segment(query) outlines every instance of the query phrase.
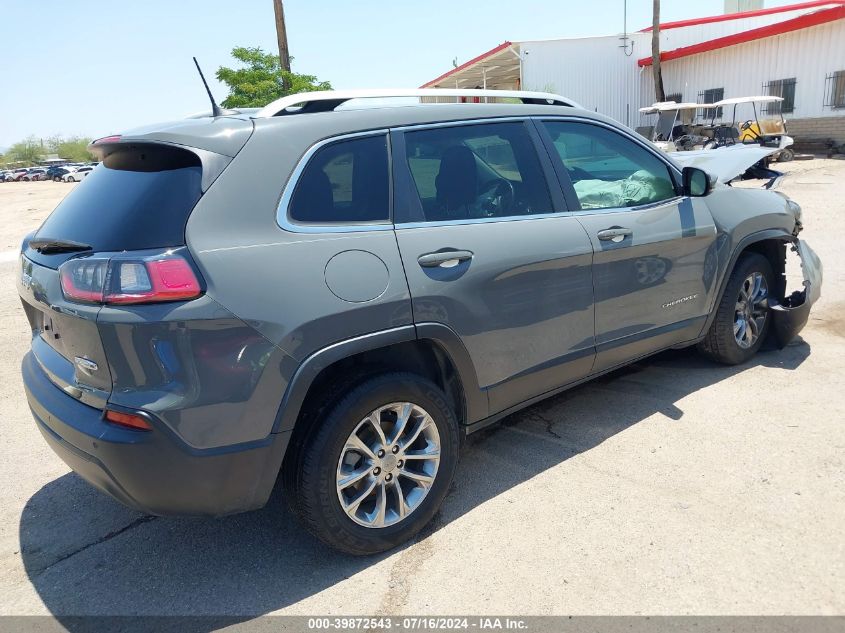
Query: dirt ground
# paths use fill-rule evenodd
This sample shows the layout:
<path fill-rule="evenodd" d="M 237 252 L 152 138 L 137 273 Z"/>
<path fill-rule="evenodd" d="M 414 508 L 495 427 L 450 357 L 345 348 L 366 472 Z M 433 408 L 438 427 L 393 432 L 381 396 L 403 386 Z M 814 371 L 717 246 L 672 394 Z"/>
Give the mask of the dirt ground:
<path fill-rule="evenodd" d="M 14 289 L 18 244 L 74 186 L 49 182 L 0 184 L 0 328 L 5 352 L 0 377 L 0 614 L 231 614 L 247 619 L 264 614 L 845 614 L 845 316 L 845 160 L 818 160 L 788 164 L 781 189 L 804 207 L 805 238 L 826 265 L 823 295 L 801 337 L 783 351 L 766 350 L 744 367 L 716 367 L 690 351 L 667 352 L 528 409 L 467 443 L 453 488 L 433 526 L 411 544 L 379 557 L 359 559 L 333 553 L 302 531 L 277 497 L 262 511 L 216 520 L 150 518 L 127 509 L 84 484 L 50 451 L 31 421 L 18 368 L 30 334 Z"/>

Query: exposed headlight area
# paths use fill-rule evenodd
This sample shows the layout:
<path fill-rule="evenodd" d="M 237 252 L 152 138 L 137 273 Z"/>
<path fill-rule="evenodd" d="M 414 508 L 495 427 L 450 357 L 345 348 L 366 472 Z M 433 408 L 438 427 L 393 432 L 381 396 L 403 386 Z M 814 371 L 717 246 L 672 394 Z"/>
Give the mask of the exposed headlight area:
<path fill-rule="evenodd" d="M 793 213 L 795 215 L 796 225 L 794 230 L 794 234 L 797 235 L 801 231 L 803 227 L 802 220 L 802 211 L 801 207 L 798 203 L 791 199 L 787 198 L 787 203 L 790 209 Z"/>
<path fill-rule="evenodd" d="M 799 232 L 803 229 L 802 218 L 802 210 L 800 205 L 783 192 L 775 191 L 775 193 L 783 198 L 786 202 L 788 207 L 793 214 L 796 222 L 793 234 L 797 236 Z"/>

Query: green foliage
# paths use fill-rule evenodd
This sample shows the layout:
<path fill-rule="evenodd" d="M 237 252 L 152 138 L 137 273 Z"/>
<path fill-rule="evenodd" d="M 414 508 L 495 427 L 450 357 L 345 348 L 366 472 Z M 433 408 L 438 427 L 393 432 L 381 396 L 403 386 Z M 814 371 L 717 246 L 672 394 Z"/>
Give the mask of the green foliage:
<path fill-rule="evenodd" d="M 72 162 L 86 162 L 96 160 L 96 157 L 87 150 L 87 146 L 91 143 L 91 138 L 79 137 L 70 137 L 64 140 L 60 138 L 53 151 L 58 154 L 60 158 L 68 159 Z"/>
<path fill-rule="evenodd" d="M 227 108 L 250 107 L 261 107 L 280 97 L 301 92 L 325 90 L 332 89 L 328 81 L 318 81 L 317 77 L 282 70 L 279 57 L 274 54 L 266 53 L 259 47 L 237 47 L 232 50 L 232 55 L 243 67 L 237 68 L 220 67 L 216 74 L 217 78 L 229 87 L 229 96 L 222 102 L 222 106 Z"/>
<path fill-rule="evenodd" d="M 55 153 L 61 158 L 74 162 L 86 162 L 96 159 L 86 148 L 92 139 L 76 136 L 65 138 L 59 135 L 55 135 L 44 139 L 31 136 L 11 146 L 5 154 L 0 157 L 0 164 L 19 166 L 29 166 L 36 165 L 46 154 Z"/>
<path fill-rule="evenodd" d="M 37 160 L 45 153 L 44 148 L 39 140 L 34 136 L 30 136 L 25 139 L 14 144 L 10 147 L 4 156 L 4 162 L 9 163 L 22 163 L 27 166 L 36 164 Z"/>

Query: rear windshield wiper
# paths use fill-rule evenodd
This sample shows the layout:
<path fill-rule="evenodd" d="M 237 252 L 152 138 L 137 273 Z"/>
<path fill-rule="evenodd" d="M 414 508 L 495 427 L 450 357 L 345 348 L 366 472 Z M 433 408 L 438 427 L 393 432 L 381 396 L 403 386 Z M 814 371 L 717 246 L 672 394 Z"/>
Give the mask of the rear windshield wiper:
<path fill-rule="evenodd" d="M 48 254 L 68 252 L 74 252 L 92 250 L 92 246 L 79 242 L 54 238 L 34 238 L 29 241 L 28 246 L 36 250 L 42 254 Z"/>

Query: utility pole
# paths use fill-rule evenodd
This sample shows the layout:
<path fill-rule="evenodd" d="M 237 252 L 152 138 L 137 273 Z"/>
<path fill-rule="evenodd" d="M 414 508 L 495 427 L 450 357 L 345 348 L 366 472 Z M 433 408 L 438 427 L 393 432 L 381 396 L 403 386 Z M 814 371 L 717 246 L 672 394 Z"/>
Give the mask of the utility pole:
<path fill-rule="evenodd" d="M 664 102 L 665 98 L 660 60 L 660 0 L 653 0 L 652 46 L 652 69 L 655 91 L 655 102 Z"/>
<path fill-rule="evenodd" d="M 290 58 L 289 54 L 286 30 L 283 4 L 283 0 L 273 0 L 274 4 L 275 19 L 280 61 L 282 70 L 290 73 Z"/>

